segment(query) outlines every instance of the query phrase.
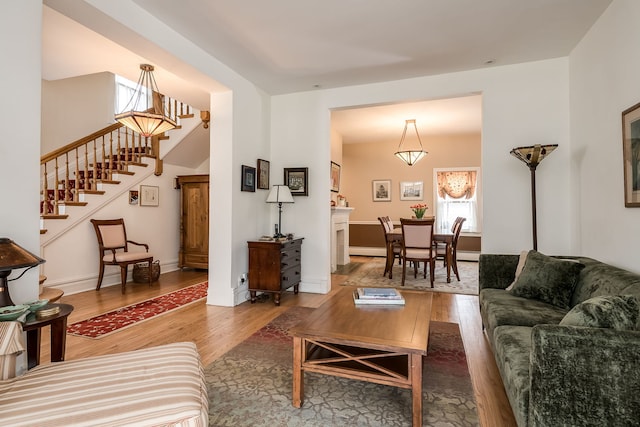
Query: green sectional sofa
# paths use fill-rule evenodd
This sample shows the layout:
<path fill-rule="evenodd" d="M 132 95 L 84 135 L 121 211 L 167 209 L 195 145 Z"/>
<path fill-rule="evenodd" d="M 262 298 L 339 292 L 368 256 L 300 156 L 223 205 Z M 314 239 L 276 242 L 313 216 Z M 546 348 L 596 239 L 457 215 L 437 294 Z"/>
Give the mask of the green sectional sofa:
<path fill-rule="evenodd" d="M 585 257 L 548 257 L 535 251 L 519 255 L 481 254 L 479 262 L 480 308 L 484 329 L 492 347 L 508 398 L 519 426 L 637 426 L 640 422 L 640 275 Z M 521 273 L 516 279 L 516 269 Z"/>

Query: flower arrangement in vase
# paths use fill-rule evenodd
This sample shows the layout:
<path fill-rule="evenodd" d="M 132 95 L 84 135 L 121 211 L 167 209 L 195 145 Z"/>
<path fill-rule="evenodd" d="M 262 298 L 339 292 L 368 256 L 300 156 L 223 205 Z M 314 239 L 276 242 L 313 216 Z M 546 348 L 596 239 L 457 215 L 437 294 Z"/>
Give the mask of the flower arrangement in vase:
<path fill-rule="evenodd" d="M 423 217 L 425 213 L 428 208 L 426 204 L 415 204 L 417 205 L 410 206 L 410 207 L 414 213 L 416 218 L 420 219 L 423 218 Z"/>

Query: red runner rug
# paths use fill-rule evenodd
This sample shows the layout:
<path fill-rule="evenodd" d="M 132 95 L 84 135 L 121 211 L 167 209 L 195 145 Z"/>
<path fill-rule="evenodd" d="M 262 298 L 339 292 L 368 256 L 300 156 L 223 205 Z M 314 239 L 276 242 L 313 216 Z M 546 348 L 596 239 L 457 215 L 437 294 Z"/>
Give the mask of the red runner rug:
<path fill-rule="evenodd" d="M 203 282 L 170 293 L 112 311 L 69 325 L 67 329 L 67 333 L 74 335 L 92 338 L 100 338 L 133 325 L 137 323 L 171 311 L 200 300 L 207 296 L 208 282 Z"/>

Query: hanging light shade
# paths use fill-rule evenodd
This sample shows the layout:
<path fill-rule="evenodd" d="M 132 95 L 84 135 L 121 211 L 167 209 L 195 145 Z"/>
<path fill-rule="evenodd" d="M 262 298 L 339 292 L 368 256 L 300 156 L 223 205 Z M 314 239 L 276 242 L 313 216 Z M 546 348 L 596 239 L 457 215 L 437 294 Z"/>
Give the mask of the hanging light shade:
<path fill-rule="evenodd" d="M 176 127 L 176 122 L 170 118 L 159 95 L 160 95 L 157 85 L 153 76 L 154 66 L 147 64 L 140 64 L 141 71 L 134 94 L 128 103 L 123 112 L 115 115 L 115 119 L 128 128 L 146 137 L 160 134 Z"/>
<path fill-rule="evenodd" d="M 406 120 L 403 133 L 399 145 L 398 150 L 394 155 L 404 161 L 407 165 L 412 166 L 425 156 L 428 153 L 424 149 L 418 132 L 415 118 L 410 120 Z M 419 143 L 419 149 L 411 150 L 403 150 L 403 144 L 405 140 L 407 134 L 407 130 L 410 124 L 412 125 Z"/>

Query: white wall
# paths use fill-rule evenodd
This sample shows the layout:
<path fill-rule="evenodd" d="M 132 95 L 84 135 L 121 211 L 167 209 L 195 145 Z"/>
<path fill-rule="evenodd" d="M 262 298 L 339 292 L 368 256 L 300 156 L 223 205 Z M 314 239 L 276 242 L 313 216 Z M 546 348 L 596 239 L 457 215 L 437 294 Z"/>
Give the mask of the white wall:
<path fill-rule="evenodd" d="M 191 80 L 192 72 L 183 76 L 211 96 L 210 173 L 211 180 L 209 290 L 208 304 L 234 305 L 245 300 L 248 292 L 238 286 L 239 276 L 248 270 L 247 241 L 268 232 L 273 215 L 265 202 L 267 191 L 261 190 L 251 193 L 240 193 L 240 172 L 242 164 L 254 166 L 258 158 L 269 160 L 269 98 L 251 83 L 140 7 L 134 1 L 86 0 L 82 2 L 56 2 L 56 9 L 106 37 L 117 41 L 123 46 L 161 68 L 169 69 L 177 76 L 195 69 L 201 73 L 195 82 Z M 274 172 L 270 176 L 273 183 Z"/>
<path fill-rule="evenodd" d="M 42 119 L 41 142 L 41 152 L 45 154 L 88 135 L 114 123 L 115 76 L 111 73 L 105 72 L 95 74 L 70 78 L 54 81 L 42 80 L 42 102 L 41 115 Z"/>
<path fill-rule="evenodd" d="M 568 62 L 566 58 L 406 80 L 277 96 L 272 99 L 272 168 L 280 170 L 284 167 L 309 167 L 311 196 L 296 198 L 296 202 L 283 213 L 296 234 L 304 236 L 302 268 L 307 284 L 314 285 L 316 290 L 329 289 L 329 231 L 330 109 L 420 99 L 434 99 L 481 92 L 483 96 L 482 163 L 484 205 L 483 252 L 515 253 L 532 247 L 531 233 L 530 176 L 528 168 L 508 153 L 513 147 L 541 143 L 556 143 L 561 146 L 539 166 L 537 183 L 538 211 L 538 249 L 547 253 L 572 253 L 570 230 L 566 225 L 572 220 L 566 195 L 570 191 L 568 166 L 569 158 Z"/>
<path fill-rule="evenodd" d="M 163 174 L 159 176 L 152 175 L 139 182 L 138 177 L 131 177 L 136 184 L 127 186 L 126 181 L 114 186 L 122 193 L 90 217 L 100 219 L 124 218 L 128 240 L 149 244 L 149 250 L 160 263 L 162 273 L 177 269 L 178 256 L 180 240 L 179 234 L 180 224 L 180 191 L 174 188 L 174 180 L 177 175 L 197 174 L 197 170 L 165 164 Z M 99 262 L 97 240 L 93 227 L 87 218 L 58 238 L 42 246 L 42 255 L 47 261 L 42 270 L 47 277 L 45 284 L 62 290 L 68 294 L 94 289 L 97 282 Z M 139 190 L 139 185 L 159 186 L 159 207 L 152 207 L 129 204 L 129 190 Z M 106 266 L 102 287 L 120 284 L 120 269 L 116 266 Z M 142 252 L 142 248 L 131 245 L 128 250 Z M 93 196 L 96 204 L 100 202 L 100 196 Z M 86 209 L 84 206 L 70 209 Z M 131 278 L 132 268 L 128 270 Z M 149 168 L 131 168 L 135 170 Z"/>
<path fill-rule="evenodd" d="M 0 237 L 8 237 L 34 254 L 39 255 L 39 218 L 38 209 L 40 138 L 40 117 L 37 113 L 40 109 L 41 29 L 42 2 L 9 2 L 3 5 L 3 12 L 0 17 L 0 26 L 4 35 L 0 39 L 3 65 L 0 69 L 0 88 L 4 101 L 0 105 L 0 121 L 3 131 L 3 136 L 0 145 L 0 194 L 2 194 L 2 207 L 0 211 Z M 10 294 L 15 304 L 37 299 L 38 293 L 38 269 L 35 268 L 26 273 L 21 279 L 9 284 Z M 10 279 L 17 277 L 19 272 L 11 274 Z"/>
<path fill-rule="evenodd" d="M 584 254 L 640 273 L 637 255 L 640 249 L 640 208 L 624 208 L 621 112 L 640 102 L 640 58 L 638 54 L 640 43 L 640 2 L 633 0 L 615 0 L 570 55 L 571 129 L 572 148 L 570 157 L 572 188 L 570 196 L 572 207 L 574 245 Z"/>

